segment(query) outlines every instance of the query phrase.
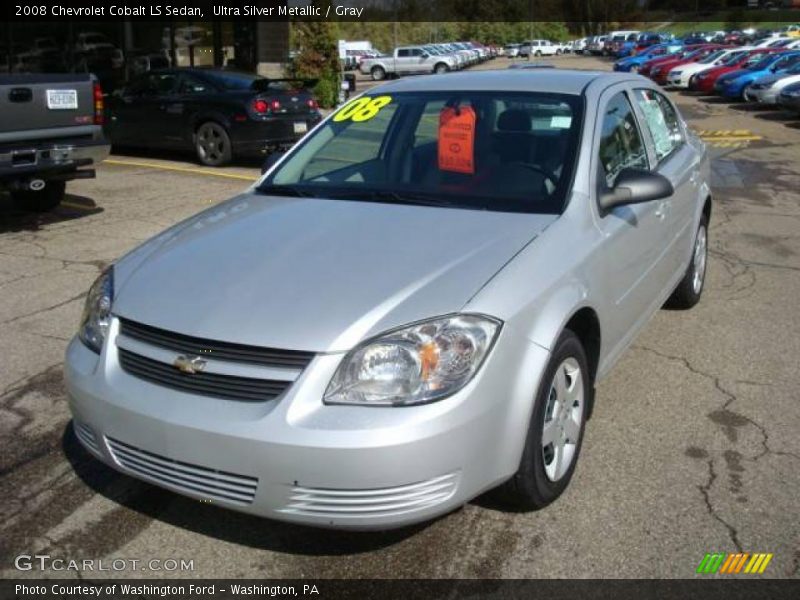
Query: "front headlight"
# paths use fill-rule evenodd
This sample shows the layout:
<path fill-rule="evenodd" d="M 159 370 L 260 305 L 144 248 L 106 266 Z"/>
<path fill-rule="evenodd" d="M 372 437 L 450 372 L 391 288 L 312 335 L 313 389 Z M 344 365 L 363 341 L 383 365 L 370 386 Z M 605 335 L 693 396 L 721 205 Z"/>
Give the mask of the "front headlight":
<path fill-rule="evenodd" d="M 109 267 L 98 277 L 89 290 L 81 318 L 78 335 L 80 340 L 89 348 L 99 354 L 101 350 L 110 325 L 111 309 L 114 291 L 113 267 Z"/>
<path fill-rule="evenodd" d="M 346 404 L 370 406 L 399 406 L 423 404 L 442 399 L 458 391 L 468 383 L 481 366 L 500 330 L 501 322 L 485 316 L 465 314 L 437 318 L 388 332 L 361 344 L 346 355 L 339 366 L 324 395 L 325 404 Z"/>

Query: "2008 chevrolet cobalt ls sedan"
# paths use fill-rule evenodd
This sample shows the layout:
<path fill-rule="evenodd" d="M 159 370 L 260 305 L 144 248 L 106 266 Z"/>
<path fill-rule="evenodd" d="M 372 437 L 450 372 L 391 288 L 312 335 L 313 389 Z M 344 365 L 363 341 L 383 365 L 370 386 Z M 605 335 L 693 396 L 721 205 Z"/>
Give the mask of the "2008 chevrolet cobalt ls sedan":
<path fill-rule="evenodd" d="M 493 488 L 510 504 L 527 509 L 542 508 L 562 494 L 574 473 L 596 386 L 651 317 L 665 302 L 688 308 L 698 302 L 703 289 L 710 210 L 709 165 L 703 144 L 690 132 L 673 104 L 655 85 L 636 75 L 554 70 L 502 70 L 403 80 L 384 85 L 350 102 L 319 125 L 245 193 L 172 227 L 120 259 L 91 287 L 78 334 L 68 347 L 66 375 L 76 434 L 89 453 L 124 473 L 198 499 L 262 516 L 327 527 L 380 529 L 431 519 Z"/>

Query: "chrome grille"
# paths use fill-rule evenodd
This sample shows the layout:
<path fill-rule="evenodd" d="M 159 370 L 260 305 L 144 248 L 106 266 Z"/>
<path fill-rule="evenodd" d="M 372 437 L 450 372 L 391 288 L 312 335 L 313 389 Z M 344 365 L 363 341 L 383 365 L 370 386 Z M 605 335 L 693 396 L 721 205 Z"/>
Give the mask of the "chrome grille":
<path fill-rule="evenodd" d="M 250 504 L 254 499 L 258 483 L 257 478 L 208 468 L 175 460 L 146 451 L 107 436 L 106 441 L 115 460 L 124 468 L 154 482 L 182 491 L 211 498 L 242 504 Z"/>
<path fill-rule="evenodd" d="M 169 364 L 146 357 L 118 347 L 118 354 L 120 365 L 127 373 L 152 383 L 189 393 L 227 399 L 247 401 L 267 401 L 275 398 L 291 386 L 292 381 L 284 381 L 260 379 L 210 373 L 185 373 Z"/>
<path fill-rule="evenodd" d="M 316 488 L 293 486 L 288 504 L 281 512 L 310 516 L 329 517 L 379 517 L 415 511 L 431 507 L 447 500 L 455 493 L 458 482 L 458 473 L 452 473 L 414 484 L 385 488 L 358 490 L 351 490 Z"/>
<path fill-rule="evenodd" d="M 199 355 L 209 359 L 282 368 L 304 369 L 314 357 L 314 353 L 301 351 L 273 349 L 204 339 L 172 332 L 120 318 L 120 333 L 125 336 L 159 347 L 171 350 L 183 354 Z"/>
<path fill-rule="evenodd" d="M 93 430 L 83 423 L 77 421 L 73 421 L 73 429 L 76 435 L 83 444 L 96 454 L 101 454 L 100 448 Z"/>

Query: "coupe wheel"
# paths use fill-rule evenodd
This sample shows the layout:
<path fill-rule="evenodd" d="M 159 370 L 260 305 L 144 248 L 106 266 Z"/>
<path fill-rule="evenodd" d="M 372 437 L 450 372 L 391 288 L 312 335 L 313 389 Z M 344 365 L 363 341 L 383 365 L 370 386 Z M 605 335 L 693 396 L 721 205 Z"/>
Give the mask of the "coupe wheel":
<path fill-rule="evenodd" d="M 708 243 L 708 220 L 704 214 L 697 229 L 690 263 L 682 279 L 668 300 L 666 306 L 672 308 L 689 309 L 698 303 L 701 297 L 704 286 L 707 265 Z"/>
<path fill-rule="evenodd" d="M 573 474 L 580 453 L 588 405 L 592 400 L 593 386 L 584 349 L 580 341 L 572 331 L 566 330 L 558 340 L 543 376 L 535 402 L 523 453 L 517 473 L 496 491 L 500 500 L 515 507 L 526 510 L 543 508 L 560 496 L 566 488 Z"/>
<path fill-rule="evenodd" d="M 198 158 L 202 164 L 215 167 L 222 166 L 230 162 L 232 158 L 232 150 L 229 135 L 223 126 L 215 122 L 207 122 L 198 127 L 195 137 L 195 145 Z"/>

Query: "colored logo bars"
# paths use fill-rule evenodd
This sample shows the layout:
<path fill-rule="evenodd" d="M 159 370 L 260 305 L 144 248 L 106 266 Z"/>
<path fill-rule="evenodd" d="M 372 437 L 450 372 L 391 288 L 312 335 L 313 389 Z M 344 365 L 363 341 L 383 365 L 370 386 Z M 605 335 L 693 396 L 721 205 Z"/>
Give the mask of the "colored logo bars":
<path fill-rule="evenodd" d="M 701 574 L 712 574 L 716 573 L 723 574 L 762 574 L 773 557 L 773 553 L 706 553 L 700 564 L 697 568 L 696 573 Z"/>

